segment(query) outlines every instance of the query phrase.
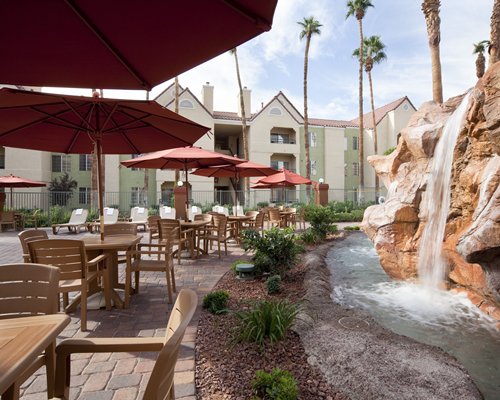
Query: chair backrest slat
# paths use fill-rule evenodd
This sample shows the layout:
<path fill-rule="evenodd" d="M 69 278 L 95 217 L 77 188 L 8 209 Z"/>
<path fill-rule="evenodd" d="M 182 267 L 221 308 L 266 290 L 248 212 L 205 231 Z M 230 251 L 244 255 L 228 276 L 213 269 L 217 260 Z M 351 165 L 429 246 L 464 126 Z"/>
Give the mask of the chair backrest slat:
<path fill-rule="evenodd" d="M 32 261 L 38 263 L 56 266 L 60 269 L 61 275 L 61 279 L 83 279 L 86 275 L 86 264 L 87 260 L 83 241 L 78 240 L 56 239 L 49 239 L 47 240 L 41 240 L 30 242 L 28 245 Z"/>
<path fill-rule="evenodd" d="M 28 243 L 35 240 L 39 240 L 48 239 L 48 235 L 46 231 L 44 230 L 33 229 L 31 230 L 25 230 L 19 233 L 18 237 L 21 243 L 23 254 L 29 254 Z"/>
<path fill-rule="evenodd" d="M 44 265 L 28 263 L 21 263 L 17 264 L 10 264 L 0 265 L 0 318 L 9 318 L 16 316 L 43 314 L 49 314 L 57 312 L 58 308 L 58 285 L 60 274 L 59 270 L 55 267 Z"/>
<path fill-rule="evenodd" d="M 107 225 L 104 229 L 104 236 L 106 237 L 110 236 L 127 235 L 137 235 L 137 225 L 133 223 L 126 223 L 128 222 L 122 223 L 118 222 L 118 223 Z"/>

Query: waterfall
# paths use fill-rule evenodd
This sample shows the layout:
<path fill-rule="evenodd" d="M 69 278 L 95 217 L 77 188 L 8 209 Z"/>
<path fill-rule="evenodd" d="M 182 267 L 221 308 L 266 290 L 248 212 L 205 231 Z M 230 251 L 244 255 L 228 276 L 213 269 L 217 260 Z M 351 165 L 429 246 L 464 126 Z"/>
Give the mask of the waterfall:
<path fill-rule="evenodd" d="M 418 253 L 418 272 L 422 284 L 428 288 L 439 288 L 445 277 L 446 265 L 442 257 L 442 248 L 447 217 L 450 205 L 450 185 L 454 147 L 468 107 L 470 92 L 464 98 L 461 103 L 447 121 L 435 149 L 431 167 L 431 172 L 427 184 L 427 188 L 420 208 L 423 212 L 423 218 L 426 222 L 420 242 Z"/>

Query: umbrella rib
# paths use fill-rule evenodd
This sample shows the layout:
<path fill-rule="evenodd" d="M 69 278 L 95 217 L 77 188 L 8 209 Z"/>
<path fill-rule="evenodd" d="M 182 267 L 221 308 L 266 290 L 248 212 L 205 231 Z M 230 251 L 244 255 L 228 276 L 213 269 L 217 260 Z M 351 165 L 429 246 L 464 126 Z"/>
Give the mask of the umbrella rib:
<path fill-rule="evenodd" d="M 260 28 L 264 31 L 269 31 L 272 26 L 270 22 L 265 20 L 261 17 L 257 15 L 233 0 L 221 0 L 223 3 L 254 23 L 254 24 Z"/>
<path fill-rule="evenodd" d="M 152 89 L 152 85 L 142 76 L 139 73 L 112 44 L 97 27 L 83 12 L 74 2 L 73 0 L 65 0 L 65 2 L 72 10 L 84 23 L 94 35 L 111 53 L 139 83 L 145 90 L 149 91 Z"/>

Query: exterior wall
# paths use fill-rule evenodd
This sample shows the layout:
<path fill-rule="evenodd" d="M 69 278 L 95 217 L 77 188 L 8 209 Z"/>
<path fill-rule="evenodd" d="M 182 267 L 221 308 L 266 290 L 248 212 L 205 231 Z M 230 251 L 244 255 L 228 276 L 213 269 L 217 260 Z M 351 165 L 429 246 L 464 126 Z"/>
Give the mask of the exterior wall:
<path fill-rule="evenodd" d="M 29 150 L 6 147 L 5 150 L 5 169 L 0 171 L 0 175 L 8 175 L 10 174 L 37 181 L 50 182 L 51 178 L 51 164 L 50 153 L 33 150 Z M 40 192 L 44 188 L 23 188 L 23 191 Z"/>
<path fill-rule="evenodd" d="M 355 128 L 345 128 L 345 136 L 344 143 L 342 147 L 344 150 L 344 164 L 346 168 L 346 173 L 344 179 L 345 184 L 344 185 L 344 190 L 353 190 L 359 186 L 359 176 L 354 176 L 353 171 L 352 164 L 359 161 L 359 154 L 358 150 L 353 150 L 353 137 L 358 137 L 359 129 Z"/>
<path fill-rule="evenodd" d="M 344 192 L 345 182 L 344 171 L 345 153 L 344 148 L 345 128 L 325 128 L 324 141 L 322 148 L 324 152 L 324 181 L 329 185 L 330 191 L 329 201 L 335 200 L 340 201 L 344 201 Z"/>

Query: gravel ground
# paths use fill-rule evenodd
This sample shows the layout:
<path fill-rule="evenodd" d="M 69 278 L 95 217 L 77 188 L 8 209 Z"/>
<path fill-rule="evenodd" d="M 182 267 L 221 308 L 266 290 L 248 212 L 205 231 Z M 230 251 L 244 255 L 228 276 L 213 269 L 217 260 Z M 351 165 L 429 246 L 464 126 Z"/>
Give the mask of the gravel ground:
<path fill-rule="evenodd" d="M 343 400 L 348 398 L 333 391 L 319 370 L 308 364 L 305 352 L 297 333 L 290 331 L 284 341 L 273 343 L 266 343 L 263 349 L 252 343 L 231 344 L 231 335 L 237 319 L 229 313 L 215 316 L 203 310 L 199 323 L 196 344 L 196 377 L 197 399 L 248 399 L 252 396 L 251 383 L 256 371 L 260 369 L 269 372 L 275 367 L 290 371 L 298 382 L 301 399 L 328 399 Z M 229 310 L 236 310 L 244 308 L 249 300 L 288 298 L 292 301 L 301 300 L 303 293 L 304 265 L 298 265 L 282 283 L 283 287 L 280 295 L 267 296 L 264 280 L 244 281 L 238 280 L 231 271 L 224 276 L 214 290 L 226 290 L 230 295 Z"/>

